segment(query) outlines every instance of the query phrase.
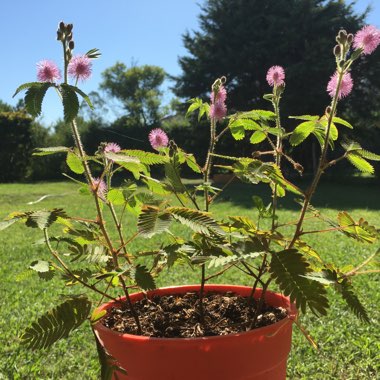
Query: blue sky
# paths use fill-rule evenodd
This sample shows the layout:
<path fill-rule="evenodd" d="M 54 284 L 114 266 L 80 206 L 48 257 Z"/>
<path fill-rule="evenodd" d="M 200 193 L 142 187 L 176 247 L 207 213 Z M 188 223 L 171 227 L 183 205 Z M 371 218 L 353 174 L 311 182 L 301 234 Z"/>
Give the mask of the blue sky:
<path fill-rule="evenodd" d="M 61 47 L 55 38 L 58 21 L 72 22 L 74 26 L 75 54 L 79 54 L 97 46 L 101 51 L 103 56 L 94 62 L 92 79 L 80 87 L 86 92 L 97 89 L 104 69 L 113 65 L 118 60 L 130 65 L 132 61 L 138 64 L 154 64 L 162 67 L 170 74 L 175 75 L 180 73 L 178 57 L 187 53 L 182 44 L 182 34 L 187 30 L 196 30 L 198 26 L 197 15 L 204 0 L 67 0 L 63 1 L 47 0 L 1 0 L 0 15 L 0 44 L 1 48 L 0 99 L 14 105 L 18 99 L 12 99 L 12 95 L 19 84 L 36 79 L 36 63 L 43 59 L 51 59 L 61 64 Z M 51 92 L 44 101 L 42 122 L 47 126 L 61 116 L 61 107 L 55 93 Z M 367 22 L 380 27 L 380 0 L 358 0 L 355 9 L 362 12 L 368 4 L 372 4 L 373 10 Z"/>

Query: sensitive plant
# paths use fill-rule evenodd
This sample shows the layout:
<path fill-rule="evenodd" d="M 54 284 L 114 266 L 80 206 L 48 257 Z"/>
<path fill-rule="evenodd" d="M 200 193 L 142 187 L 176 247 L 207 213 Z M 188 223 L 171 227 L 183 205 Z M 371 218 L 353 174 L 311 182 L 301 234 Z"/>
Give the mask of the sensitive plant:
<path fill-rule="evenodd" d="M 245 330 L 256 329 L 267 291 L 273 283 L 304 313 L 308 308 L 317 316 L 326 315 L 329 305 L 326 288 L 330 287 L 346 301 L 348 306 L 361 320 L 369 322 L 370 318 L 354 289 L 352 282 L 355 276 L 377 270 L 362 270 L 375 257 L 376 251 L 361 263 L 347 263 L 349 267 L 341 268 L 325 260 L 303 237 L 309 234 L 338 232 L 363 243 L 375 244 L 380 231 L 363 219 L 355 220 L 346 212 L 340 212 L 335 220 L 328 218 L 312 206 L 311 202 L 322 174 L 330 167 L 346 159 L 362 172 L 373 173 L 373 167 L 369 161 L 380 161 L 380 156 L 364 149 L 356 141 L 341 139 L 341 148 L 335 148 L 343 128 L 354 128 L 349 122 L 337 116 L 339 100 L 355 89 L 350 73 L 351 65 L 364 54 L 370 54 L 380 43 L 379 32 L 374 26 L 365 27 L 354 36 L 342 30 L 337 35 L 337 44 L 333 50 L 337 68 L 327 85 L 327 91 L 332 99 L 322 115 L 306 115 L 289 117 L 301 121 L 292 131 L 283 125 L 284 119 L 280 114 L 280 101 L 285 92 L 286 72 L 280 65 L 268 69 L 266 79 L 273 92 L 263 95 L 273 109 L 237 112 L 227 116 L 227 77 L 218 78 L 211 87 L 210 104 L 197 98 L 189 101 L 188 117 L 198 111 L 198 121 L 205 116 L 210 122 L 210 139 L 208 152 L 204 165 L 199 165 L 193 155 L 184 151 L 160 129 L 153 129 L 148 137 L 154 152 L 124 149 L 112 142 L 103 142 L 92 156 L 85 152 L 76 123 L 79 106 L 78 95 L 92 108 L 91 99 L 76 85 L 91 75 L 92 60 L 99 57 L 99 50 L 93 49 L 82 55 L 74 56 L 73 25 L 60 22 L 56 37 L 62 44 L 64 52 L 63 83 L 57 65 L 49 61 L 41 61 L 36 68 L 38 81 L 21 85 L 15 93 L 26 90 L 25 103 L 27 111 L 33 116 L 40 116 L 44 95 L 49 88 L 55 89 L 62 101 L 65 120 L 73 133 L 74 147 L 54 147 L 37 149 L 36 155 L 65 154 L 67 165 L 73 173 L 69 178 L 78 184 L 80 193 L 93 198 L 95 214 L 84 217 L 70 216 L 60 208 L 12 213 L 0 226 L 1 230 L 17 222 L 24 222 L 26 226 L 41 229 L 50 257 L 32 263 L 29 268 L 45 281 L 60 274 L 67 286 L 82 286 L 99 296 L 98 302 L 80 293 L 66 297 L 62 303 L 38 319 L 21 335 L 21 342 L 32 348 L 45 348 L 69 334 L 87 320 L 97 323 L 106 313 L 92 312 L 93 306 L 105 299 L 119 301 L 122 294 L 134 320 L 131 333 L 145 335 L 130 295 L 136 288 L 148 292 L 156 287 L 155 278 L 166 269 L 182 263 L 200 268 L 200 281 L 197 306 L 201 324 L 207 323 L 204 317 L 205 283 L 234 267 L 246 274 L 252 283 L 252 290 L 247 302 L 254 312 Z M 259 219 L 233 215 L 221 220 L 211 213 L 213 203 L 235 178 L 251 184 L 266 183 L 272 190 L 272 200 L 267 206 L 257 195 L 252 201 Z M 287 147 L 294 147 L 311 138 L 318 140 L 321 154 L 316 172 L 308 188 L 303 190 L 286 178 L 281 170 L 285 164 L 293 168 L 295 173 L 302 174 L 303 167 L 289 155 Z M 253 147 L 251 157 L 234 157 L 217 154 L 217 143 L 229 131 L 237 141 L 249 136 L 251 144 L 268 144 L 270 150 L 258 150 Z M 299 218 L 294 221 L 281 221 L 277 214 L 278 204 L 287 192 L 293 193 L 300 206 Z M 215 166 L 230 171 L 232 179 L 221 189 L 214 186 L 211 179 Z M 148 239 L 156 235 L 161 235 L 160 243 L 143 252 L 135 252 L 133 242 L 137 239 Z M 185 165 L 201 177 L 200 184 L 193 187 L 185 184 L 181 177 L 181 168 Z M 122 370 L 98 343 L 99 355 L 103 368 Z M 170 229 L 172 222 L 179 222 L 192 232 L 191 237 L 174 235 Z M 162 166 L 165 176 L 163 180 L 152 178 L 151 166 Z M 137 221 L 135 231 L 124 231 L 125 219 L 136 217 Z M 328 227 L 313 231 L 307 227 L 310 220 L 319 220 Z M 121 186 L 114 186 L 115 175 L 127 177 Z M 259 299 L 252 298 L 258 286 L 263 289 Z M 296 318 L 296 322 L 311 343 L 315 344 Z M 106 212 L 113 223 L 104 221 Z"/>

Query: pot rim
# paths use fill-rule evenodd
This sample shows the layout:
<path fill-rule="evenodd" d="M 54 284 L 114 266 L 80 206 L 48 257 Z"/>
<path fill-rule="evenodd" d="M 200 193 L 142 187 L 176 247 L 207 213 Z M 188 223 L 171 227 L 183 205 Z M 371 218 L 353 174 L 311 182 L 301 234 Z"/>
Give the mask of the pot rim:
<path fill-rule="evenodd" d="M 95 330 L 99 330 L 112 335 L 118 336 L 122 339 L 127 339 L 142 343 L 147 341 L 158 343 L 168 342 L 175 343 L 183 342 L 185 343 L 223 340 L 232 339 L 239 336 L 258 335 L 275 336 L 277 332 L 288 324 L 293 322 L 298 313 L 295 303 L 291 303 L 289 298 L 280 293 L 267 290 L 266 293 L 272 295 L 276 295 L 282 298 L 288 305 L 284 306 L 288 313 L 287 317 L 275 323 L 262 327 L 247 331 L 219 336 L 214 336 L 187 338 L 164 338 L 143 336 L 126 333 L 121 333 L 113 330 L 105 326 L 101 323 L 101 319 L 95 323 L 92 327 Z M 222 284 L 205 284 L 205 291 L 209 288 L 209 292 L 221 290 L 226 291 L 233 291 L 237 292 L 238 289 L 242 290 L 253 289 L 249 286 Z M 200 288 L 200 284 L 191 284 L 189 285 L 185 285 L 162 287 L 146 292 L 147 296 L 154 294 L 163 290 L 179 290 L 186 289 L 186 291 L 194 291 Z M 101 305 L 94 310 L 100 311 L 109 309 L 114 304 L 118 303 L 119 301 L 110 301 Z M 130 295 L 131 296 L 137 296 L 145 292 L 137 292 Z M 261 288 L 257 288 L 255 292 L 259 291 L 261 295 Z M 120 298 L 121 301 L 125 300 L 126 296 Z M 175 295 L 182 292 L 176 292 Z"/>

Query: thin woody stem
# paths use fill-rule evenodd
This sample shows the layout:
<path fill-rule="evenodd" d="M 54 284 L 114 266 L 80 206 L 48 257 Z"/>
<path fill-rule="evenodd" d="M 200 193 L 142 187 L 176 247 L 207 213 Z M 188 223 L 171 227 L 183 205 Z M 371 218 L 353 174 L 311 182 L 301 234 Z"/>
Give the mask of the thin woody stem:
<path fill-rule="evenodd" d="M 119 220 L 116 214 L 116 212 L 112 204 L 108 202 L 108 206 L 110 210 L 119 236 L 121 245 L 121 249 L 123 249 L 124 254 L 128 263 L 131 264 L 131 260 L 130 259 L 127 251 L 126 246 L 122 232 L 122 226 L 121 219 Z"/>
<path fill-rule="evenodd" d="M 208 212 L 210 202 L 208 189 L 205 187 L 208 186 L 211 168 L 212 166 L 212 160 L 216 142 L 215 135 L 216 126 L 216 122 L 215 118 L 211 118 L 210 129 L 210 144 L 208 152 L 204 169 L 204 193 L 205 211 Z M 205 282 L 206 282 L 206 271 L 205 264 L 201 264 L 201 283 L 199 295 L 200 313 L 200 317 L 203 324 L 204 318 L 204 307 L 203 303 Z"/>
<path fill-rule="evenodd" d="M 370 262 L 380 251 L 380 248 L 378 251 L 371 255 L 364 261 L 355 268 L 352 270 L 343 275 L 342 277 L 349 277 L 357 274 L 372 273 L 374 272 L 370 270 L 371 271 L 358 272 L 358 271 Z M 378 270 L 375 270 L 375 274 L 376 272 Z"/>
<path fill-rule="evenodd" d="M 75 119 L 71 123 L 71 128 L 75 144 L 77 148 L 83 165 L 84 171 L 87 181 L 91 188 L 95 203 L 97 212 L 97 222 L 111 254 L 115 269 L 119 268 L 118 258 L 116 250 L 114 248 L 108 232 L 106 228 L 100 204 L 100 202 L 90 169 L 87 161 L 87 157 L 85 152 L 83 146 Z M 138 317 L 130 299 L 128 290 L 124 280 L 120 275 L 120 281 L 129 306 L 137 327 L 139 334 L 142 333 L 141 325 Z M 62 41 L 64 53 L 64 83 L 67 84 L 67 72 L 68 64 L 66 54 L 66 40 Z"/>
<path fill-rule="evenodd" d="M 299 237 L 301 233 L 303 222 L 306 212 L 323 172 L 326 167 L 325 162 L 327 153 L 330 134 L 331 127 L 333 118 L 335 115 L 337 107 L 339 94 L 340 89 L 344 73 L 344 71 L 340 71 L 339 74 L 336 92 L 332 101 L 331 111 L 329 115 L 323 147 L 316 175 L 315 176 L 309 189 L 306 193 L 303 205 L 293 238 L 288 248 L 292 248 Z"/>
<path fill-rule="evenodd" d="M 319 230 L 305 231 L 301 231 L 299 236 L 307 234 L 320 233 L 329 232 L 338 231 L 342 231 L 347 228 L 349 228 L 355 226 L 355 224 L 350 224 L 352 225 L 344 226 L 334 227 L 332 228 Z"/>
<path fill-rule="evenodd" d="M 281 156 L 280 152 L 282 151 L 282 143 L 281 130 L 280 111 L 279 107 L 280 95 L 277 95 L 272 103 L 274 107 L 276 118 L 276 127 L 278 131 L 276 144 L 275 155 L 275 163 L 278 168 L 281 164 Z M 276 182 L 273 191 L 273 198 L 272 225 L 271 230 L 274 231 L 276 226 L 276 221 L 275 221 L 277 205 L 277 190 L 278 186 Z M 274 91 L 276 93 L 276 86 Z"/>
<path fill-rule="evenodd" d="M 45 242 L 49 250 L 52 255 L 65 271 L 70 277 L 84 286 L 100 294 L 104 297 L 105 297 L 114 301 L 118 301 L 113 297 L 105 293 L 93 285 L 89 284 L 85 282 L 79 277 L 74 274 L 69 268 L 63 260 L 62 260 L 57 251 L 54 250 L 50 243 L 50 242 L 48 234 L 46 227 L 43 231 L 44 231 Z"/>

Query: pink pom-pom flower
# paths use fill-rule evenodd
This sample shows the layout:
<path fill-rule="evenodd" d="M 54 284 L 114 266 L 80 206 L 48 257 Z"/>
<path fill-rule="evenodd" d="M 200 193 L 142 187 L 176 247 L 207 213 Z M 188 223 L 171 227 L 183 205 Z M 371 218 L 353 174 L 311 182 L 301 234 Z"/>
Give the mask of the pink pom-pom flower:
<path fill-rule="evenodd" d="M 271 87 L 276 86 L 282 85 L 286 82 L 284 82 L 285 78 L 285 72 L 283 67 L 279 66 L 272 66 L 268 71 L 266 77 L 266 79 L 268 83 Z"/>
<path fill-rule="evenodd" d="M 380 43 L 380 30 L 372 25 L 367 25 L 355 34 L 354 39 L 353 46 L 355 49 L 362 48 L 363 50 L 363 54 L 367 55 L 372 53 L 376 49 Z"/>
<path fill-rule="evenodd" d="M 343 76 L 338 94 L 338 98 L 340 99 L 348 95 L 349 95 L 352 90 L 353 86 L 353 81 L 351 76 L 350 73 L 344 73 Z M 330 80 L 327 86 L 327 91 L 331 97 L 334 97 L 337 90 L 339 74 L 338 72 L 335 72 L 333 76 L 331 76 Z"/>
<path fill-rule="evenodd" d="M 224 102 L 223 102 L 219 100 L 214 103 L 213 102 L 210 106 L 210 117 L 215 119 L 219 121 L 223 119 L 226 116 L 227 112 L 227 108 Z"/>
<path fill-rule="evenodd" d="M 104 148 L 104 152 L 106 152 L 117 153 L 121 151 L 121 149 L 119 145 L 115 143 L 107 143 L 105 147 Z"/>
<path fill-rule="evenodd" d="M 224 103 L 226 100 L 227 96 L 227 92 L 224 86 L 222 84 L 219 88 L 218 92 L 216 95 L 214 91 L 211 92 L 211 103 L 214 103 L 219 101 Z"/>
<path fill-rule="evenodd" d="M 211 102 L 210 107 L 209 115 L 210 113 L 210 118 L 214 119 L 218 121 L 222 120 L 226 115 L 227 113 L 227 108 L 225 103 L 227 96 L 227 92 L 224 86 L 220 85 L 218 89 L 217 93 L 213 90 L 212 89 L 210 98 Z"/>
<path fill-rule="evenodd" d="M 92 181 L 93 189 L 92 189 L 98 196 L 98 197 L 104 201 L 105 201 L 106 197 L 107 190 L 107 186 L 105 182 L 99 178 L 93 178 Z"/>
<path fill-rule="evenodd" d="M 158 150 L 163 147 L 167 147 L 169 142 L 169 139 L 165 132 L 161 129 L 160 128 L 156 128 L 156 129 L 151 130 L 148 137 L 151 145 L 155 150 Z"/>
<path fill-rule="evenodd" d="M 85 55 L 80 55 L 82 56 L 74 56 L 70 61 L 68 67 L 68 74 L 73 78 L 77 80 L 85 81 L 85 80 L 89 79 L 92 73 L 92 64 L 90 59 Z"/>
<path fill-rule="evenodd" d="M 60 71 L 57 65 L 52 61 L 47 60 L 43 60 L 37 63 L 37 79 L 41 82 L 53 82 L 57 81 L 61 79 L 61 76 Z"/>

